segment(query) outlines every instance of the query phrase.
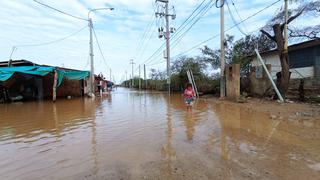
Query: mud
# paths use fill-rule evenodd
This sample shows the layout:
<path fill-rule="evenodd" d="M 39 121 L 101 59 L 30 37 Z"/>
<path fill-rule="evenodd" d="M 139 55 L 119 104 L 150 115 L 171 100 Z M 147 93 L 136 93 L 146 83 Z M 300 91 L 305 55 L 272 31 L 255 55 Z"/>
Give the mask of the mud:
<path fill-rule="evenodd" d="M 169 98 L 166 94 L 158 93 L 141 93 L 124 89 L 119 89 L 107 98 L 59 100 L 55 103 L 49 102 L 36 102 L 9 104 L 0 104 L 0 179 L 135 179 L 318 179 L 320 175 L 320 135 L 319 106 L 304 104 L 298 104 L 280 105 L 276 103 L 255 100 L 251 100 L 247 103 L 239 104 L 210 98 L 197 100 L 192 110 L 187 112 L 181 95 L 175 94 Z"/>

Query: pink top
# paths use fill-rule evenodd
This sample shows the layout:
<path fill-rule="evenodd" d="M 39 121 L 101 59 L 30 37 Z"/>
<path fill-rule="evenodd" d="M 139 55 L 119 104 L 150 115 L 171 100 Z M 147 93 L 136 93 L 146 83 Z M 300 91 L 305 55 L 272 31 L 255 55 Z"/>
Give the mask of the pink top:
<path fill-rule="evenodd" d="M 192 88 L 188 88 L 186 89 L 185 89 L 184 93 L 184 97 L 187 98 L 191 98 L 195 96 L 195 93 Z"/>

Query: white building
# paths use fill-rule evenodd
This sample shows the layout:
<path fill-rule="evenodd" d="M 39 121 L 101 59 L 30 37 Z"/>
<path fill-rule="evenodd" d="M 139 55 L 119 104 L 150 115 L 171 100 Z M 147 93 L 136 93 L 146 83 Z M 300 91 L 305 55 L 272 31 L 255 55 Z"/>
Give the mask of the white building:
<path fill-rule="evenodd" d="M 309 78 L 320 77 L 320 39 L 316 40 L 313 40 L 293 45 L 289 46 L 289 63 L 291 75 L 291 79 Z M 280 60 L 277 50 L 271 50 L 266 52 L 260 53 L 262 58 L 266 64 L 271 64 L 271 74 L 274 79 L 276 79 L 276 73 L 281 71 L 281 67 Z M 253 57 L 253 59 L 251 62 L 251 66 L 261 66 L 261 63 L 257 59 L 257 57 Z"/>

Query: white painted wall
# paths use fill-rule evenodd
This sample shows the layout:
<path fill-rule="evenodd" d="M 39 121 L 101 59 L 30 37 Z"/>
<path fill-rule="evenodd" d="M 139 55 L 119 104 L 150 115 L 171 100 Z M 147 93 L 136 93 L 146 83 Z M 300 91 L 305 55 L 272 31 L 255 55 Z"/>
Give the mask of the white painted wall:
<path fill-rule="evenodd" d="M 281 69 L 280 59 L 277 53 L 276 52 L 272 52 L 272 53 L 261 55 L 266 64 L 271 64 L 271 75 L 275 80 L 276 78 L 276 73 L 282 70 Z M 314 68 L 312 65 L 311 67 L 295 68 L 289 70 L 292 72 L 291 77 L 293 79 L 299 79 L 303 77 L 305 78 L 310 77 L 314 77 Z M 260 61 L 258 61 L 256 57 L 255 57 L 251 63 L 251 66 L 261 66 Z"/>

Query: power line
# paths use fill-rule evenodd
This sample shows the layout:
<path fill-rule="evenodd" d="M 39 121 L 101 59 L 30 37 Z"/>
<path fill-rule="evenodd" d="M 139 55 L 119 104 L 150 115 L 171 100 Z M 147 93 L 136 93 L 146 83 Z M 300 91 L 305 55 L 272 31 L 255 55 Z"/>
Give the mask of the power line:
<path fill-rule="evenodd" d="M 98 39 L 96 33 L 95 28 L 92 26 L 94 36 L 98 47 L 100 53 L 104 62 L 108 69 L 109 67 L 111 70 L 110 66 L 108 66 L 107 62 L 104 55 L 102 50 Z"/>
<path fill-rule="evenodd" d="M 186 19 L 177 29 L 177 30 L 175 34 L 173 34 L 172 39 L 181 31 L 181 29 L 185 28 L 186 25 L 185 25 L 188 21 L 194 14 L 203 4 L 206 0 L 203 0 Z M 146 59 L 143 63 L 147 63 L 156 55 L 160 56 L 159 55 L 158 53 L 162 51 L 161 50 L 164 48 L 165 44 L 164 42 L 153 54 Z"/>
<path fill-rule="evenodd" d="M 154 35 L 154 31 L 151 30 L 156 21 L 156 17 L 154 16 L 153 15 L 154 19 L 153 17 L 151 24 L 149 25 L 147 33 L 145 34 L 143 38 L 144 38 L 141 43 L 139 49 L 137 57 L 137 59 L 141 59 L 139 58 L 143 57 L 144 53 L 149 42 L 153 36 Z"/>
<path fill-rule="evenodd" d="M 189 30 L 190 30 L 195 23 L 200 19 L 203 13 L 206 9 L 211 4 L 213 0 L 211 0 L 203 7 L 202 8 L 195 16 L 193 16 L 196 11 L 201 7 L 206 0 L 205 0 L 201 2 L 189 16 L 178 28 L 178 29 L 174 35 L 172 36 L 172 40 L 173 39 L 178 36 L 179 33 L 185 28 L 195 19 L 196 19 L 191 26 L 191 28 L 189 26 Z M 158 54 L 162 49 L 164 47 L 165 43 L 164 43 L 145 61 L 145 63 L 149 63 L 153 61 L 152 59 L 155 55 L 159 56 L 161 54 Z M 181 35 L 177 38 L 180 38 L 185 35 Z M 189 19 L 192 17 L 192 18 L 190 21 Z M 186 32 L 182 33 L 185 34 L 186 34 Z"/>
<path fill-rule="evenodd" d="M 204 3 L 207 0 L 203 0 L 193 11 L 184 21 L 177 29 L 175 34 L 173 36 L 172 38 L 174 38 L 175 35 L 176 37 L 176 33 L 177 34 L 184 28 L 189 24 L 188 21 Z M 210 2 L 209 3 L 205 5 L 205 7 L 200 10 L 189 22 L 190 22 L 204 9 L 207 5 L 213 1 L 214 0 L 210 0 Z"/>
<path fill-rule="evenodd" d="M 241 22 L 242 20 L 242 18 L 233 0 L 231 0 L 233 6 L 236 12 L 236 13 L 238 16 Z M 247 32 L 248 32 L 248 30 L 245 25 L 244 23 L 244 27 Z"/>
<path fill-rule="evenodd" d="M 237 22 L 234 16 L 233 15 L 231 10 L 229 6 L 229 3 L 226 1 L 227 6 L 228 10 L 229 13 L 231 18 L 235 25 L 236 23 L 237 25 Z M 247 33 L 242 30 L 240 26 L 236 25 L 238 26 L 236 26 L 239 31 L 245 36 L 247 36 Z M 239 13 L 238 15 L 240 16 Z"/>
<path fill-rule="evenodd" d="M 138 46 L 137 50 L 141 51 L 140 50 L 145 40 L 147 35 L 148 35 L 151 30 L 152 25 L 156 22 L 155 12 L 156 6 L 152 5 L 154 6 L 154 9 L 150 19 L 150 21 L 147 26 L 142 36 L 140 41 L 138 42 L 142 42 L 138 44 L 141 46 Z"/>
<path fill-rule="evenodd" d="M 70 33 L 69 35 L 62 38 L 56 40 L 43 43 L 36 44 L 32 44 L 18 45 L 14 47 L 26 47 L 41 46 L 48 45 L 56 43 L 62 41 L 71 37 L 79 33 L 84 30 L 87 26 L 84 26 L 84 27 L 75 32 L 74 31 L 71 35 Z"/>
<path fill-rule="evenodd" d="M 224 31 L 226 32 L 234 28 L 238 25 L 248 20 L 267 9 L 273 6 L 282 0 L 278 0 L 269 5 L 263 8 L 255 13 L 254 13 L 246 18 L 230 27 L 226 30 Z M 178 56 L 182 55 L 191 51 L 205 43 L 214 39 L 220 36 L 220 33 L 219 33 L 214 36 L 204 41 L 203 41 L 189 49 L 177 55 Z"/>
<path fill-rule="evenodd" d="M 189 28 L 177 37 L 175 42 L 173 43 L 175 43 L 172 48 L 173 50 L 176 47 L 183 38 L 191 29 L 209 10 L 214 6 L 212 4 L 210 7 L 210 5 L 213 1 L 214 0 L 210 0 L 196 15 L 192 18 L 186 26 L 183 27 L 185 27 L 193 21 L 193 22 Z M 152 62 L 151 60 L 149 63 Z M 196 19 L 195 20 L 195 21 L 192 20 Z M 161 59 L 160 60 L 161 62 Z"/>
<path fill-rule="evenodd" d="M 183 38 L 191 29 L 207 12 L 213 7 L 213 5 L 209 6 L 210 5 L 209 3 L 208 3 L 206 7 L 203 10 L 202 14 L 200 14 L 200 15 L 183 34 L 179 36 L 172 48 L 173 50 L 176 47 Z M 211 3 L 213 1 L 210 2 Z"/>
<path fill-rule="evenodd" d="M 67 13 L 65 12 L 53 7 L 43 3 L 36 0 L 32 0 L 35 2 L 41 5 L 56 11 L 65 15 L 78 19 L 86 21 L 89 21 L 87 19 L 72 15 L 73 14 Z"/>

